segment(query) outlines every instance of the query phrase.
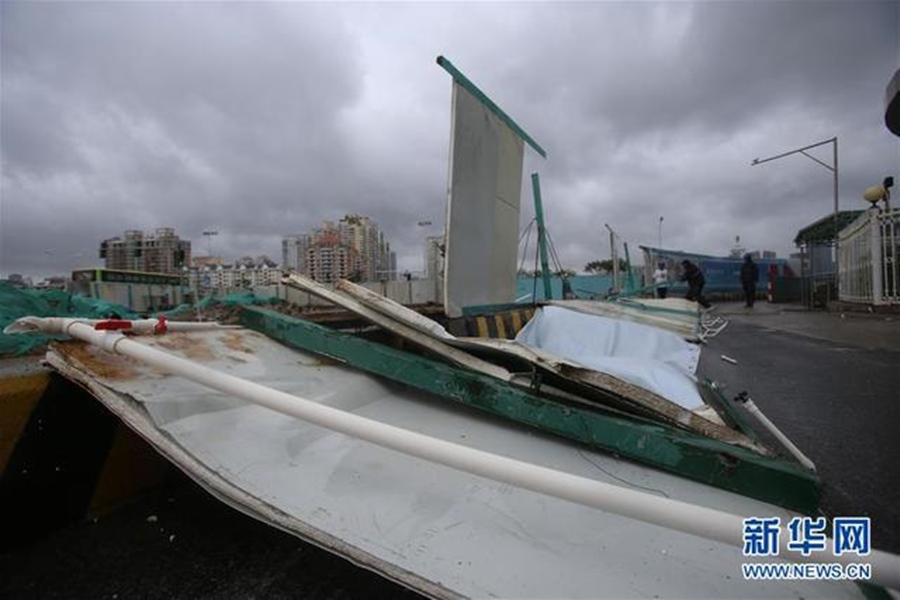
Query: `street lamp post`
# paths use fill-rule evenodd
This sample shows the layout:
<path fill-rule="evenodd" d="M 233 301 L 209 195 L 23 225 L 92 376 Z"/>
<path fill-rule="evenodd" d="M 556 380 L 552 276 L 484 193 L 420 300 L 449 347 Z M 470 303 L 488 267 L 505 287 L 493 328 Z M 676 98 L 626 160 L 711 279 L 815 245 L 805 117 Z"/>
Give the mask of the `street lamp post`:
<path fill-rule="evenodd" d="M 422 247 L 424 251 L 423 258 L 423 263 L 422 276 L 424 279 L 427 275 L 427 265 L 429 250 L 428 239 L 428 227 L 432 226 L 432 220 L 423 220 L 418 222 L 417 226 L 423 228 L 423 236 Z"/>
<path fill-rule="evenodd" d="M 839 174 L 838 151 L 838 139 L 836 135 L 835 137 L 773 156 L 761 159 L 757 158 L 750 162 L 752 166 L 779 159 L 797 153 L 802 154 L 833 173 L 834 230 L 834 276 L 835 286 L 839 286 L 839 271 L 838 267 L 839 261 L 839 242 L 838 238 L 839 228 L 838 216 L 839 212 Z M 827 144 L 833 144 L 833 164 L 830 165 L 806 152 L 808 150 Z"/>
<path fill-rule="evenodd" d="M 838 139 L 835 135 L 835 137 L 813 144 L 770 157 L 762 159 L 756 158 L 751 162 L 751 166 L 753 166 L 785 157 L 793 154 L 800 153 L 829 170 L 833 173 L 833 189 L 835 224 L 837 228 L 837 217 L 839 205 L 839 180 L 838 157 Z M 815 157 L 805 151 L 827 144 L 833 144 L 833 164 L 830 165 Z M 838 241 L 836 235 L 834 240 Z"/>
<path fill-rule="evenodd" d="M 658 231 L 658 249 L 661 249 L 662 245 L 662 228 L 663 220 L 664 220 L 663 216 L 659 216 Z"/>

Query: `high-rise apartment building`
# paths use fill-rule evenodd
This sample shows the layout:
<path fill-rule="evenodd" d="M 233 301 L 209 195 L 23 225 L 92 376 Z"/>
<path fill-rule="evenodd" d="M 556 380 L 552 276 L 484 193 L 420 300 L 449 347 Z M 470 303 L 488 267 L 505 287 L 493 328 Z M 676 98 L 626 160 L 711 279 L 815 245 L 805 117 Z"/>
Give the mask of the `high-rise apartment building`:
<path fill-rule="evenodd" d="M 191 256 L 191 245 L 190 241 L 180 239 L 173 228 L 158 228 L 150 235 L 138 230 L 127 230 L 122 237 L 111 238 L 101 242 L 99 257 L 105 259 L 106 269 L 129 270 L 160 273 L 178 273 L 182 267 L 190 264 Z"/>
<path fill-rule="evenodd" d="M 287 235 L 282 241 L 282 267 L 302 273 L 306 273 L 306 267 L 307 251 L 311 243 L 311 236 L 308 234 Z"/>
<path fill-rule="evenodd" d="M 363 261 L 355 249 L 346 244 L 342 243 L 339 232 L 335 230 L 326 231 L 316 233 L 315 240 L 307 250 L 306 267 L 306 275 L 319 282 L 326 283 L 332 283 L 340 279 L 348 279 L 356 281 L 364 281 Z"/>
<path fill-rule="evenodd" d="M 355 214 L 345 216 L 338 222 L 326 221 L 309 234 L 298 234 L 286 236 L 282 241 L 283 267 L 295 270 L 321 282 L 332 282 L 344 277 L 356 281 L 396 280 L 395 254 L 390 250 L 390 245 L 376 223 L 369 218 Z"/>
<path fill-rule="evenodd" d="M 390 279 L 390 246 L 374 221 L 367 217 L 354 214 L 343 217 L 337 227 L 340 235 L 341 243 L 354 249 L 358 254 L 362 262 L 362 281 L 374 281 L 382 279 Z"/>

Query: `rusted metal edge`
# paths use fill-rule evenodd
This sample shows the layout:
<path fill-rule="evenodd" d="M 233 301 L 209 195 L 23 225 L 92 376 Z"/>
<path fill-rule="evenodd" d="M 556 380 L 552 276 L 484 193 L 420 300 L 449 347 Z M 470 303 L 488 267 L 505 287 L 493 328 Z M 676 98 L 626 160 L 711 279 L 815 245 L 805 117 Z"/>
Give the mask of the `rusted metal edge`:
<path fill-rule="evenodd" d="M 460 595 L 438 583 L 427 580 L 412 572 L 398 567 L 352 545 L 339 538 L 295 518 L 242 489 L 206 466 L 167 435 L 156 427 L 146 410 L 135 400 L 114 390 L 93 377 L 89 369 L 59 348 L 51 348 L 47 355 L 48 364 L 63 376 L 86 389 L 127 426 L 140 436 L 160 454 L 216 498 L 239 511 L 346 559 L 361 567 L 371 570 L 399 584 L 431 598 L 451 600 L 461 599 Z"/>

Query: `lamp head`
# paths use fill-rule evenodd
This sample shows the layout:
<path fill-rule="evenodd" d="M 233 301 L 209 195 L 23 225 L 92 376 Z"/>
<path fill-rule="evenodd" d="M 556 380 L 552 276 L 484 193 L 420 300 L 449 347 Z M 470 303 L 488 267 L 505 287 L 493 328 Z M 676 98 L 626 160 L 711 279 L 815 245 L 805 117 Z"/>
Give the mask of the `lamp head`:
<path fill-rule="evenodd" d="M 869 186 L 864 192 L 863 195 L 864 200 L 872 204 L 873 207 L 880 201 L 886 198 L 888 193 L 886 187 L 882 185 Z"/>

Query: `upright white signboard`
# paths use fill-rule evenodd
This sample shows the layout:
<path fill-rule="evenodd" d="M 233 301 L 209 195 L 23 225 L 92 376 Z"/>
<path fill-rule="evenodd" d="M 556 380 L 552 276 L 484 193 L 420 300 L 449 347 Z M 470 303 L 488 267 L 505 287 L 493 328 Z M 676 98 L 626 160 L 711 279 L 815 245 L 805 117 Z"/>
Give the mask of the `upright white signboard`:
<path fill-rule="evenodd" d="M 523 140 L 527 141 L 543 155 L 543 151 L 507 116 L 445 59 L 439 57 L 438 62 L 453 75 L 452 116 L 444 279 L 444 305 L 447 316 L 460 316 L 467 307 L 510 303 L 515 301 L 519 218 L 523 163 Z"/>

